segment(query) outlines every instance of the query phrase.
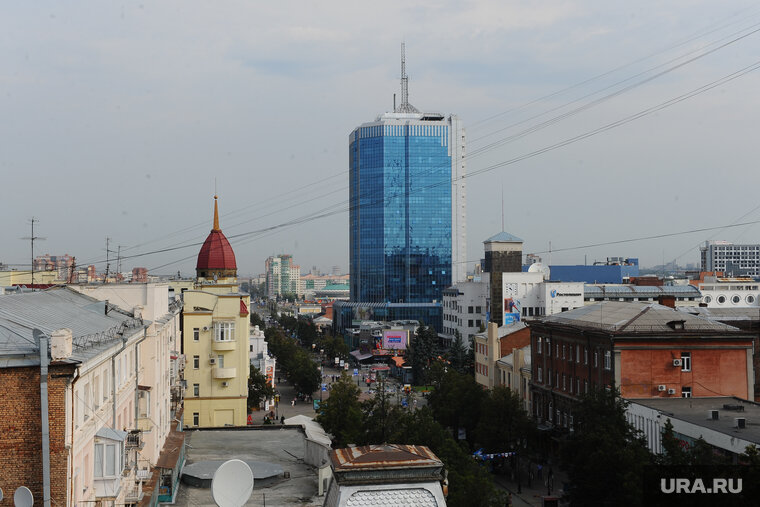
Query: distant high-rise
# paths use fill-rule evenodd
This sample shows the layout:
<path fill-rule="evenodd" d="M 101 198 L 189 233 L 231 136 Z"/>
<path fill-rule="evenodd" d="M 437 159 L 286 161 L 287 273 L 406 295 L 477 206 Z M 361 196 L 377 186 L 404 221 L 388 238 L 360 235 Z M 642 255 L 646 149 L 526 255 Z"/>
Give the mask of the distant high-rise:
<path fill-rule="evenodd" d="M 285 254 L 268 257 L 265 262 L 266 280 L 266 289 L 268 298 L 273 298 L 286 294 L 295 294 L 300 296 L 302 292 L 300 285 L 300 266 L 294 264 L 292 255 Z"/>
<path fill-rule="evenodd" d="M 704 246 L 700 247 L 702 271 L 715 271 L 722 272 L 727 276 L 738 277 L 743 276 L 760 277 L 760 244 L 734 244 L 724 241 L 706 241 Z"/>
<path fill-rule="evenodd" d="M 442 300 L 442 291 L 454 282 L 464 279 L 466 274 L 466 248 L 465 165 L 464 158 L 465 136 L 461 121 L 456 116 L 421 112 L 409 103 L 405 62 L 402 48 L 401 103 L 391 112 L 382 114 L 373 122 L 363 124 L 354 130 L 349 136 L 350 206 L 350 249 L 351 301 L 366 303 L 429 303 Z"/>

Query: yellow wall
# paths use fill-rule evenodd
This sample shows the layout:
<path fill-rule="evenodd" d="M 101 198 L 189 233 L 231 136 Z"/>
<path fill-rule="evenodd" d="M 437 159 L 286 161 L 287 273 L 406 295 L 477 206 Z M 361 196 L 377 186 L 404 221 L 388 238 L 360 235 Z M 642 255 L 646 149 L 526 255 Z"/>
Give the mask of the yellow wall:
<path fill-rule="evenodd" d="M 245 425 L 247 421 L 247 388 L 250 361 L 248 351 L 249 315 L 240 316 L 240 300 L 250 307 L 250 295 L 238 293 L 238 285 L 230 283 L 201 284 L 184 292 L 183 325 L 183 339 L 186 364 L 184 372 L 187 383 L 184 406 L 184 423 L 193 427 L 193 413 L 199 413 L 199 426 L 206 427 L 228 424 Z M 219 342 L 215 340 L 215 325 L 227 322 L 234 323 L 234 342 Z M 199 340 L 194 341 L 194 328 L 199 328 Z M 199 396 L 194 396 L 194 383 L 199 385 Z M 194 356 L 198 356 L 199 362 L 198 369 L 194 367 Z M 229 376 L 229 369 L 235 369 L 234 376 Z M 223 370 L 218 358 L 223 355 Z M 214 358 L 216 364 L 211 364 L 210 357 Z M 227 382 L 228 387 L 223 387 L 222 382 Z"/>
<path fill-rule="evenodd" d="M 8 286 L 22 284 L 27 285 L 31 284 L 32 278 L 30 270 L 20 271 L 13 270 L 11 271 L 0 271 L 0 286 Z M 34 271 L 34 284 L 62 284 L 66 282 L 58 279 L 58 271 Z"/>

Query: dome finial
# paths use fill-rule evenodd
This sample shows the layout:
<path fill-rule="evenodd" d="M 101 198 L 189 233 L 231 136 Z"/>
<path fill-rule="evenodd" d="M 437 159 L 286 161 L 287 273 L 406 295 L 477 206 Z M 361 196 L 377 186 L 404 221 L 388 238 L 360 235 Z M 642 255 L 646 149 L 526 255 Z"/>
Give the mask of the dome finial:
<path fill-rule="evenodd" d="M 212 231 L 220 231 L 219 222 L 218 209 L 218 205 L 217 201 L 218 197 L 217 195 L 214 195 L 214 212 L 213 227 Z"/>

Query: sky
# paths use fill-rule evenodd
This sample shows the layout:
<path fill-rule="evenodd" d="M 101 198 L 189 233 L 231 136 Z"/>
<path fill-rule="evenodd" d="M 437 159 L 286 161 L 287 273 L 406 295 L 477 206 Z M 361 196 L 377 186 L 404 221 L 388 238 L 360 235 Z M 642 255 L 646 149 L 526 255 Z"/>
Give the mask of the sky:
<path fill-rule="evenodd" d="M 106 243 L 123 254 L 122 268 L 147 267 L 152 273 L 193 275 L 197 252 L 211 227 L 214 192 L 218 192 L 221 227 L 234 247 L 240 276 L 261 273 L 267 256 L 289 252 L 305 273 L 312 268 L 348 272 L 348 135 L 356 127 L 393 108 L 393 93 L 400 94 L 400 45 L 405 42 L 410 102 L 420 110 L 458 114 L 467 130 L 468 265 L 483 257 L 483 240 L 503 229 L 523 239 L 525 253 L 534 252 L 550 263 L 584 264 L 611 256 L 638 257 L 642 265 L 698 263 L 700 244 L 709 239 L 760 243 L 757 158 L 760 76 L 760 6 L 750 1 L 447 1 L 213 2 L 209 1 L 134 2 L 15 2 L 4 5 L 0 19 L 0 173 L 3 216 L 0 262 L 23 269 L 30 263 L 30 218 L 35 217 L 35 254 L 74 255 L 78 264 L 105 267 Z"/>

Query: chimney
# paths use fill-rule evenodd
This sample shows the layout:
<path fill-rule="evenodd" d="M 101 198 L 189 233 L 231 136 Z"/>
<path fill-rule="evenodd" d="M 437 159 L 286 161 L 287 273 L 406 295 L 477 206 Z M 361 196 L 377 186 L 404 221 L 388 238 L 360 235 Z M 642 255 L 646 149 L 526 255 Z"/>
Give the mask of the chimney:
<path fill-rule="evenodd" d="M 658 303 L 661 305 L 669 307 L 675 309 L 675 304 L 676 300 L 675 296 L 669 295 L 662 295 L 658 296 Z"/>
<path fill-rule="evenodd" d="M 51 335 L 50 348 L 51 357 L 53 361 L 57 361 L 67 359 L 71 356 L 73 344 L 72 332 L 70 329 L 64 328 L 53 331 Z"/>

